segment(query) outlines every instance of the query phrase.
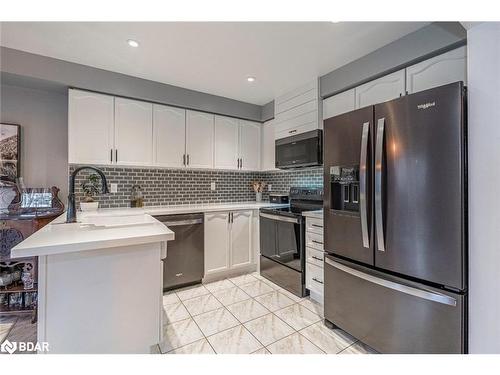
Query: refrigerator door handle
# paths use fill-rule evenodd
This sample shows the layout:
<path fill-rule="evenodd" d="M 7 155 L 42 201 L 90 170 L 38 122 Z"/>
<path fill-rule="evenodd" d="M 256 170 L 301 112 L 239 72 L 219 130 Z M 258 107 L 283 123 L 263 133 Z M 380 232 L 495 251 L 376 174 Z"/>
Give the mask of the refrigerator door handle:
<path fill-rule="evenodd" d="M 367 206 L 367 192 L 366 194 L 368 168 L 367 166 L 369 130 L 369 122 L 364 122 L 362 129 L 361 147 L 360 156 L 360 174 L 359 179 L 360 185 L 360 192 L 359 201 L 361 224 L 361 231 L 362 235 L 363 247 L 368 248 L 370 247 L 368 231 Z"/>
<path fill-rule="evenodd" d="M 383 223 L 382 200 L 382 186 L 383 154 L 383 147 L 385 124 L 385 118 L 379 118 L 377 124 L 377 132 L 375 154 L 375 217 L 377 241 L 377 247 L 379 251 L 385 251 L 385 247 Z"/>
<path fill-rule="evenodd" d="M 410 295 L 420 298 L 443 304 L 451 306 L 457 306 L 457 300 L 454 298 L 444 294 L 432 292 L 429 291 L 408 286 L 391 281 L 380 278 L 363 272 L 350 268 L 325 257 L 325 261 L 327 264 L 351 275 L 372 283 L 391 289 Z"/>

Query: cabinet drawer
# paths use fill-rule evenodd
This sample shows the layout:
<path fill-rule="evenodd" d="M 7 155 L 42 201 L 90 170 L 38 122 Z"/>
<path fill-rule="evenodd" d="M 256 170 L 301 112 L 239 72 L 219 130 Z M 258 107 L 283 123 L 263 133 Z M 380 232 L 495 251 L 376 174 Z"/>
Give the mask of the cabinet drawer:
<path fill-rule="evenodd" d="M 324 257 L 324 253 L 321 251 L 308 247 L 306 247 L 306 261 L 310 263 L 318 266 L 322 268 L 323 268 L 324 264 L 323 263 Z"/>
<path fill-rule="evenodd" d="M 323 295 L 324 287 L 324 277 L 323 268 L 317 266 L 306 262 L 306 288 L 319 294 Z"/>
<path fill-rule="evenodd" d="M 288 128 L 284 130 L 280 131 L 281 130 L 276 129 L 275 137 L 276 139 L 280 139 L 295 135 L 296 135 L 307 132 L 313 130 L 318 129 L 318 123 L 316 119 L 314 122 L 312 122 L 296 127 Z"/>
<path fill-rule="evenodd" d="M 323 235 L 324 224 L 323 223 L 323 219 L 322 219 L 307 217 L 306 220 L 306 231 L 308 232 L 312 232 Z"/>
<path fill-rule="evenodd" d="M 322 251 L 324 250 L 324 245 L 323 234 L 314 233 L 310 232 L 306 232 L 306 247 L 309 247 Z"/>

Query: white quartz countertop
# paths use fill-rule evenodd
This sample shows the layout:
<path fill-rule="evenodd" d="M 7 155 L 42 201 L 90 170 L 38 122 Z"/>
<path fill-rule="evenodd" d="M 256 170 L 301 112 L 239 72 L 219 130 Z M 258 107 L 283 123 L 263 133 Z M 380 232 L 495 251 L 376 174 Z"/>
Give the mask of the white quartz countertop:
<path fill-rule="evenodd" d="M 316 210 L 314 211 L 306 211 L 302 212 L 302 216 L 307 217 L 315 218 L 319 219 L 323 219 L 323 210 Z"/>
<path fill-rule="evenodd" d="M 289 204 L 274 204 L 267 202 L 239 202 L 237 203 L 205 204 L 197 204 L 170 206 L 151 206 L 140 208 L 130 208 L 102 209 L 98 212 L 106 213 L 137 214 L 141 214 L 145 213 L 153 216 L 177 214 L 205 212 L 217 212 L 241 210 L 257 210 L 266 207 L 285 207 Z"/>
<path fill-rule="evenodd" d="M 10 253 L 13 258 L 67 253 L 150 243 L 174 240 L 174 232 L 152 216 L 200 212 L 214 212 L 240 210 L 255 210 L 264 207 L 281 207 L 287 205 L 272 204 L 264 202 L 245 202 L 239 203 L 169 206 L 159 206 L 139 208 L 101 209 L 93 212 L 77 212 L 77 223 L 65 224 L 66 212 L 53 221 L 14 247 Z"/>

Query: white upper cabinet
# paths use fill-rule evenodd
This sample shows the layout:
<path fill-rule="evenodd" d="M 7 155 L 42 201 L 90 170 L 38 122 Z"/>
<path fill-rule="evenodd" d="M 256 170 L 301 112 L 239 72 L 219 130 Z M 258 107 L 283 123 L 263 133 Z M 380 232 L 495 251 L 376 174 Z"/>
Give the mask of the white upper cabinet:
<path fill-rule="evenodd" d="M 355 88 L 356 102 L 356 109 L 388 101 L 399 97 L 405 95 L 405 69 L 401 70 L 372 81 Z"/>
<path fill-rule="evenodd" d="M 231 234 L 231 242 L 230 267 L 232 268 L 244 266 L 248 265 L 252 263 L 252 258 L 251 235 L 252 237 L 251 227 L 252 211 L 236 211 L 232 213 Z"/>
<path fill-rule="evenodd" d="M 256 122 L 240 120 L 239 133 L 240 169 L 245 170 L 260 170 L 260 160 L 261 156 L 260 152 L 261 146 L 261 124 Z"/>
<path fill-rule="evenodd" d="M 186 125 L 186 145 L 187 167 L 194 168 L 214 168 L 214 115 L 212 114 L 188 110 L 187 112 Z"/>
<path fill-rule="evenodd" d="M 111 157 L 114 147 L 114 97 L 75 89 L 69 89 L 68 118 L 68 141 L 69 163 L 92 164 L 109 164 L 112 162 Z"/>
<path fill-rule="evenodd" d="M 152 116 L 152 104 L 145 102 L 121 98 L 115 98 L 115 157 L 114 161 L 119 165 L 153 165 L 152 133 L 153 131 Z"/>
<path fill-rule="evenodd" d="M 275 137 L 278 139 L 298 134 L 317 129 L 322 127 L 319 92 L 318 80 L 316 79 L 291 91 L 275 99 Z"/>
<path fill-rule="evenodd" d="M 153 104 L 153 140 L 154 164 L 158 166 L 169 167 L 183 167 L 185 162 L 185 134 L 186 110 L 162 105 Z"/>
<path fill-rule="evenodd" d="M 239 153 L 239 122 L 237 119 L 233 118 L 215 115 L 215 169 L 237 169 L 239 165 L 238 163 Z"/>
<path fill-rule="evenodd" d="M 275 170 L 275 126 L 274 120 L 266 121 L 262 126 L 262 139 L 261 143 L 262 147 L 261 158 L 261 169 L 265 171 L 270 170 Z"/>
<path fill-rule="evenodd" d="M 340 114 L 349 112 L 355 109 L 355 89 L 351 89 L 328 98 L 323 101 L 323 120 L 336 116 Z"/>
<path fill-rule="evenodd" d="M 458 81 L 467 81 L 467 55 L 465 46 L 421 62 L 406 69 L 406 74 L 407 90 L 409 94 Z"/>

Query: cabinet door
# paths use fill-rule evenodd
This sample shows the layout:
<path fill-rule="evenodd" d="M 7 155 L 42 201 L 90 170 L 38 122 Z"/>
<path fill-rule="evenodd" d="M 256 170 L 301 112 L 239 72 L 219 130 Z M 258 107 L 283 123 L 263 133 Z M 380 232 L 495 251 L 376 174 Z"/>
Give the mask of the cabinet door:
<path fill-rule="evenodd" d="M 408 93 L 412 93 L 463 80 L 466 85 L 466 76 L 467 72 L 466 61 L 466 47 L 464 46 L 409 67 L 406 70 L 406 83 Z"/>
<path fill-rule="evenodd" d="M 187 111 L 186 128 L 186 151 L 188 159 L 187 166 L 191 168 L 214 168 L 214 115 L 211 114 L 193 111 Z"/>
<path fill-rule="evenodd" d="M 255 122 L 240 120 L 239 133 L 239 146 L 241 162 L 241 169 L 246 170 L 260 170 L 260 160 L 261 138 L 260 134 L 261 130 L 261 124 Z"/>
<path fill-rule="evenodd" d="M 262 145 L 261 170 L 276 170 L 275 163 L 275 124 L 273 120 L 265 122 L 262 126 Z"/>
<path fill-rule="evenodd" d="M 238 158 L 239 122 L 237 119 L 221 116 L 215 116 L 215 169 L 238 169 Z"/>
<path fill-rule="evenodd" d="M 340 114 L 349 112 L 355 109 L 355 90 L 351 89 L 328 98 L 323 101 L 323 120 L 336 116 Z"/>
<path fill-rule="evenodd" d="M 232 213 L 231 238 L 230 267 L 232 268 L 249 265 L 252 261 L 252 252 L 251 243 L 252 245 L 251 236 L 252 238 L 251 227 L 252 211 L 237 211 Z"/>
<path fill-rule="evenodd" d="M 356 109 L 388 101 L 399 97 L 405 94 L 405 71 L 404 69 L 369 82 L 356 88 L 355 87 L 356 101 Z"/>
<path fill-rule="evenodd" d="M 94 164 L 112 164 L 111 153 L 114 146 L 114 135 L 113 131 L 114 125 L 114 97 L 85 91 L 70 89 L 69 94 L 68 117 L 68 149 L 69 163 Z"/>
<path fill-rule="evenodd" d="M 229 212 L 222 212 L 220 213 L 215 213 L 205 214 L 204 235 L 205 240 L 204 247 L 204 254 L 205 276 L 226 270 L 228 270 L 230 266 L 229 259 Z"/>
<path fill-rule="evenodd" d="M 154 104 L 153 107 L 153 141 L 154 161 L 155 165 L 167 167 L 184 167 L 185 149 L 185 110 L 177 108 Z"/>
<path fill-rule="evenodd" d="M 145 102 L 121 98 L 115 98 L 115 162 L 120 165 L 152 165 L 153 161 L 153 142 L 152 133 L 153 129 L 152 120 L 152 104 Z"/>

